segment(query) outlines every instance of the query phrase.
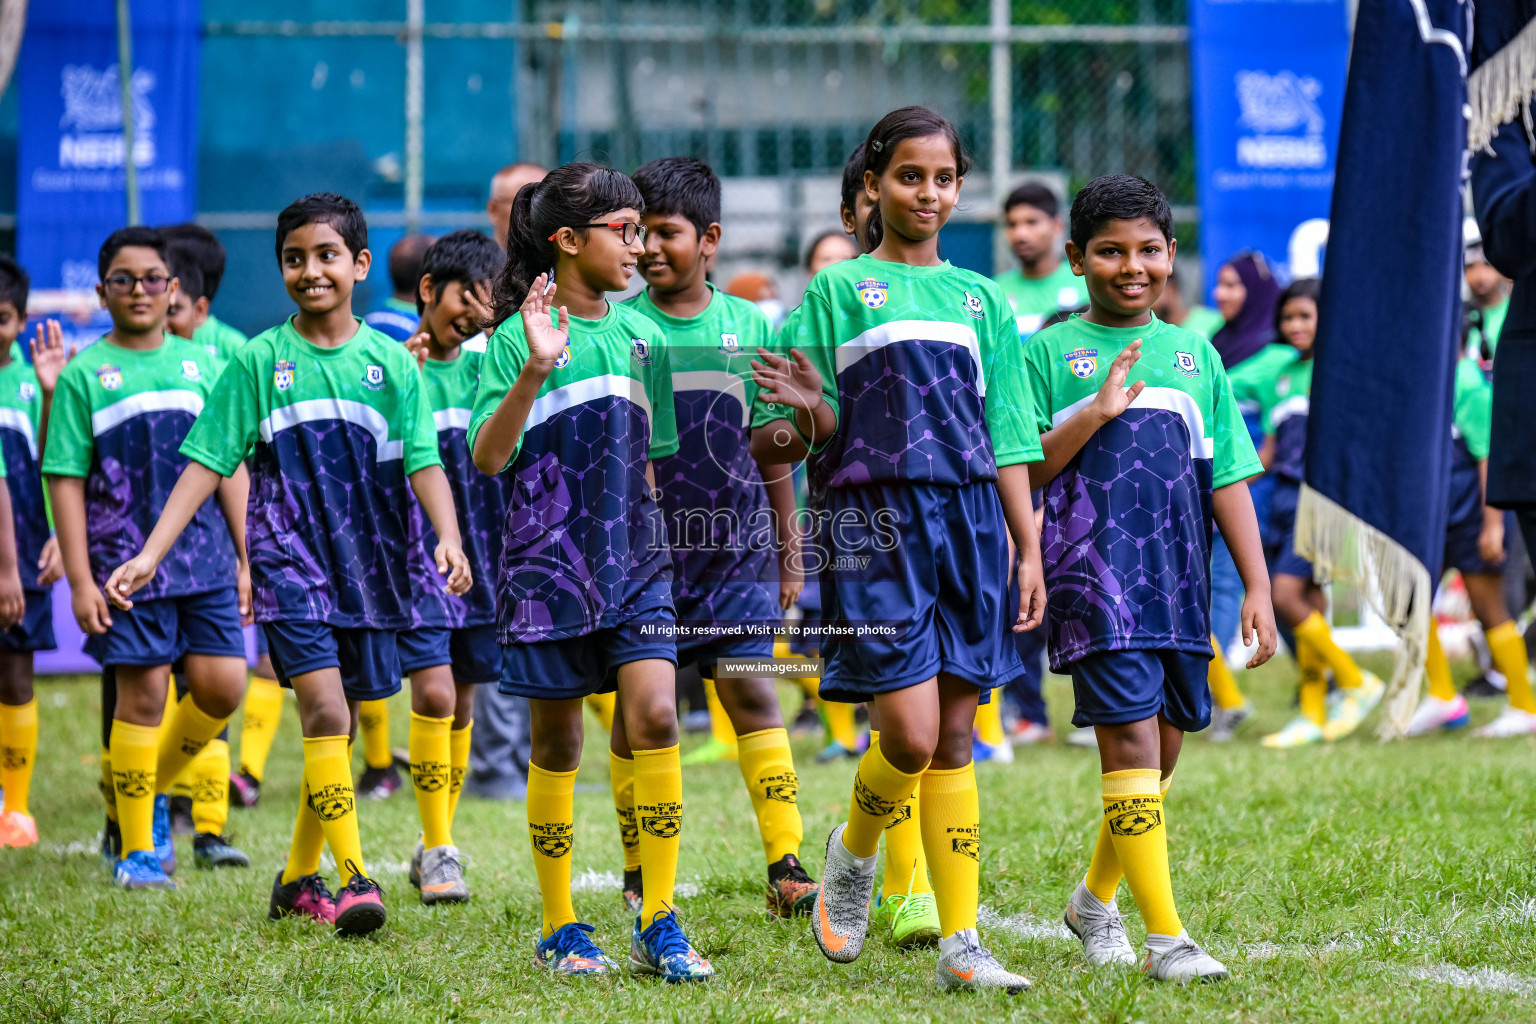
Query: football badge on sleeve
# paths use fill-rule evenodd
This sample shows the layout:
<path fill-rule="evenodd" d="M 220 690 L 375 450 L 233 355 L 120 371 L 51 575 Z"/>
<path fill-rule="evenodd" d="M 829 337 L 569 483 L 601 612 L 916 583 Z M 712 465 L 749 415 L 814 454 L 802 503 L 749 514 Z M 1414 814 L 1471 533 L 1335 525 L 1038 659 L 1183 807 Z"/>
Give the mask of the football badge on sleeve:
<path fill-rule="evenodd" d="M 1187 376 L 1198 376 L 1199 370 L 1194 356 L 1191 352 L 1175 351 L 1176 365 L 1180 372 Z"/>
<path fill-rule="evenodd" d="M 981 297 L 965 291 L 964 305 L 968 313 L 973 317 L 981 320 L 984 316 L 984 305 Z"/>
<path fill-rule="evenodd" d="M 1094 376 L 1097 370 L 1097 349 L 1078 348 L 1064 355 L 1070 371 L 1077 377 L 1086 379 Z"/>
<path fill-rule="evenodd" d="M 870 278 L 857 283 L 855 287 L 863 303 L 870 309 L 878 309 L 884 306 L 888 299 L 888 283 L 880 282 Z"/>
<path fill-rule="evenodd" d="M 279 360 L 274 363 L 273 380 L 275 389 L 279 391 L 287 391 L 293 387 L 295 364 L 292 360 Z"/>
<path fill-rule="evenodd" d="M 564 368 L 570 364 L 571 358 L 570 348 L 567 344 L 562 350 L 555 360 L 554 367 L 558 369 Z"/>

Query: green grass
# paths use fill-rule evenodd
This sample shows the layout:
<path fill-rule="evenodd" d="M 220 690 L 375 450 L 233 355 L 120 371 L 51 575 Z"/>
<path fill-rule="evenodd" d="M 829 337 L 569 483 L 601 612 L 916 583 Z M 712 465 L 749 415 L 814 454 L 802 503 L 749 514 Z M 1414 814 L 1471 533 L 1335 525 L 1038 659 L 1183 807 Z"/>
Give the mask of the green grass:
<path fill-rule="evenodd" d="M 1095 755 L 1062 746 L 1020 752 L 1017 764 L 979 767 L 985 823 L 982 889 L 986 940 L 1002 961 L 1034 978 L 1036 989 L 1019 998 L 944 996 L 933 990 L 933 952 L 898 953 L 874 938 L 857 964 L 838 967 L 822 959 L 804 922 L 774 922 L 763 913 L 760 845 L 739 776 L 731 764 L 688 769 L 680 906 L 689 935 L 720 971 L 713 984 L 678 989 L 639 979 L 563 983 L 533 969 L 528 950 L 540 917 L 521 805 L 463 801 L 455 838 L 471 857 L 472 905 L 431 910 L 420 906 L 403 873 L 417 829 L 410 791 L 361 807 L 368 865 L 388 889 L 389 925 L 374 938 L 344 942 L 300 921 L 267 922 L 267 894 L 289 840 L 299 766 L 297 715 L 289 703 L 259 810 L 232 812 L 229 829 L 257 866 L 216 874 L 194 871 L 186 840 L 177 894 L 119 893 L 91 848 L 102 818 L 96 782 L 98 688 L 84 681 L 40 685 L 43 743 L 33 801 L 44 843 L 31 851 L 0 851 L 0 1021 L 193 1021 L 638 1020 L 714 1021 L 1022 1019 L 1076 1021 L 1512 1021 L 1536 1018 L 1536 886 L 1532 857 L 1532 742 L 1448 736 L 1382 746 L 1369 736 L 1283 754 L 1260 749 L 1255 739 L 1290 716 L 1290 669 L 1282 665 L 1242 679 L 1261 711 L 1237 743 L 1218 747 L 1195 737 L 1186 747 L 1169 806 L 1175 888 L 1187 927 L 1233 971 L 1226 984 L 1186 988 L 1151 985 L 1132 971 L 1090 971 L 1054 926 L 1066 896 L 1085 870 L 1099 804 Z M 600 741 L 592 739 L 577 801 L 576 874 L 617 872 L 619 852 Z M 808 740 L 797 744 L 808 866 L 819 871 L 824 835 L 844 814 L 852 765 L 815 766 Z M 615 890 L 578 890 L 575 904 L 616 959 L 624 959 L 629 930 Z M 1049 697 L 1058 714 L 1071 708 L 1066 681 L 1052 678 Z M 392 725 L 403 743 L 407 706 L 397 697 Z M 1142 929 L 1123 888 L 1133 942 Z M 1482 701 L 1478 722 L 1497 709 Z"/>

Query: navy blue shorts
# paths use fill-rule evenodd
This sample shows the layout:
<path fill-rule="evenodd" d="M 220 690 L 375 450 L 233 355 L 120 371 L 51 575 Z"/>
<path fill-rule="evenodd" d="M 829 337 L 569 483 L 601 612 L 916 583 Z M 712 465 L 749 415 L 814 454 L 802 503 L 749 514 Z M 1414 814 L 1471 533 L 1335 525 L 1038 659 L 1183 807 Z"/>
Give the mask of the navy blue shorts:
<path fill-rule="evenodd" d="M 1162 713 L 1169 723 L 1184 732 L 1199 732 L 1210 723 L 1211 707 L 1207 677 L 1211 651 L 1198 654 L 1166 649 L 1138 649 L 1092 653 L 1068 665 L 1075 694 L 1074 726 L 1111 725 L 1141 721 Z"/>
<path fill-rule="evenodd" d="M 1263 535 L 1266 557 L 1271 575 L 1282 574 L 1313 580 L 1313 569 L 1311 563 L 1297 554 L 1294 548 L 1294 525 L 1300 485 L 1284 480 L 1277 480 L 1271 495 L 1267 527 Z"/>
<path fill-rule="evenodd" d="M 770 635 L 745 635 L 738 634 L 718 637 L 703 641 L 676 645 L 676 664 L 681 668 L 696 664 L 703 677 L 713 679 L 719 659 L 741 658 L 770 659 L 774 653 L 774 638 Z"/>
<path fill-rule="evenodd" d="M 1478 543 L 1483 527 L 1484 505 L 1480 481 L 1475 463 L 1459 462 L 1454 464 L 1450 478 L 1450 490 L 1446 529 L 1443 568 L 1448 570 L 1453 568 L 1464 574 L 1498 576 L 1503 572 L 1503 559 L 1491 563 L 1482 557 Z M 1514 526 L 1506 516 L 1506 532 Z"/>
<path fill-rule="evenodd" d="M 669 611 L 664 617 L 639 619 L 575 637 L 502 646 L 499 692 L 533 699 L 562 700 L 615 691 L 619 666 L 636 661 L 656 658 L 677 664 L 676 646 L 671 634 L 672 618 Z"/>
<path fill-rule="evenodd" d="M 52 618 L 52 597 L 50 592 L 26 590 L 24 594 L 25 600 L 25 611 L 22 620 L 7 630 L 0 632 L 0 651 L 30 652 L 57 649 Z"/>
<path fill-rule="evenodd" d="M 402 631 L 396 635 L 401 669 L 406 675 L 424 668 L 446 665 L 450 667 L 454 683 L 462 685 L 488 684 L 499 682 L 501 669 L 501 650 L 497 640 L 497 630 L 494 623 L 453 629 L 442 627 L 423 627 Z"/>
<path fill-rule="evenodd" d="M 87 636 L 84 651 L 103 666 L 120 665 L 148 666 L 169 665 L 188 653 L 212 656 L 230 656 L 245 660 L 245 646 L 236 588 L 136 602 L 131 610 L 111 608 L 113 624 L 106 634 Z"/>
<path fill-rule="evenodd" d="M 349 700 L 363 701 L 388 698 L 401 690 L 401 673 L 395 631 L 333 627 L 325 623 L 305 620 L 263 622 L 262 628 L 268 639 L 268 653 L 279 682 L 290 689 L 293 677 L 333 666 L 340 670 L 344 693 Z"/>
<path fill-rule="evenodd" d="M 827 497 L 828 518 L 822 522 L 811 558 L 832 558 L 820 574 L 825 623 L 836 632 L 874 623 L 896 632 L 864 638 L 828 636 L 821 647 L 826 662 L 819 693 L 824 699 L 852 702 L 919 684 L 943 672 L 988 691 L 1023 671 L 1010 631 L 1018 608 L 1007 603 L 1010 570 L 1006 526 L 994 483 L 982 482 L 959 487 L 911 483 L 830 488 Z"/>

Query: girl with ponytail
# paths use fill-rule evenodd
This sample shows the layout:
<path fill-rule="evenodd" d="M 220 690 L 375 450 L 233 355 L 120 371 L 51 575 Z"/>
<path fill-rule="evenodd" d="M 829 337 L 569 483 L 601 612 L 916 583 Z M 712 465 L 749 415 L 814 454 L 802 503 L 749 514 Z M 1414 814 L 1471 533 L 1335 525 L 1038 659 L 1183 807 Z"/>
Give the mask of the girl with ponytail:
<path fill-rule="evenodd" d="M 511 492 L 497 587 L 497 628 L 502 651 L 501 691 L 530 699 L 532 745 L 527 794 L 529 833 L 543 904 L 542 930 L 535 944 L 535 963 L 568 976 L 618 971 L 574 912 L 571 887 L 574 782 L 583 742 L 583 697 L 618 690 L 622 732 L 632 753 L 635 827 L 642 865 L 644 900 L 631 937 L 630 970 L 676 981 L 704 981 L 714 968 L 689 945 L 671 906 L 682 826 L 681 774 L 676 713 L 671 558 L 648 462 L 678 450 L 666 339 L 656 325 L 633 308 L 609 301 L 607 293 L 625 288 L 643 251 L 642 198 L 633 180 L 595 163 L 572 163 L 519 190 L 511 210 L 506 263 L 495 289 L 492 320 L 500 324 L 489 344 L 468 435 L 475 464 L 482 472 L 511 474 Z"/>

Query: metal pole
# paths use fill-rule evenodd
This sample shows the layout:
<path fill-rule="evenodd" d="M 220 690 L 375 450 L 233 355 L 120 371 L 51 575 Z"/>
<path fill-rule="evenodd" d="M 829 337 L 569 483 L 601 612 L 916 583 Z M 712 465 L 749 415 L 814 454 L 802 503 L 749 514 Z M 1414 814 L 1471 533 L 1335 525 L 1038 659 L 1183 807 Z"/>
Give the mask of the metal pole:
<path fill-rule="evenodd" d="M 425 22 L 424 0 L 407 0 L 406 72 L 404 208 L 407 234 L 415 233 L 419 229 L 424 187 L 424 144 L 423 140 L 424 96 L 423 30 Z"/>
<path fill-rule="evenodd" d="M 991 45 L 990 98 L 992 133 L 992 164 L 991 169 L 994 216 L 1001 210 L 1008 193 L 1012 168 L 1013 133 L 1012 128 L 1012 72 L 1009 34 L 1011 15 L 1011 0 L 990 0 Z M 994 267 L 1006 266 L 1007 244 L 1005 231 L 994 230 Z"/>
<path fill-rule="evenodd" d="M 134 153 L 135 143 L 134 109 L 132 85 L 133 72 L 130 0 L 116 0 L 120 98 L 123 126 L 125 188 L 127 205 L 127 223 L 133 225 L 141 224 L 141 210 Z"/>

